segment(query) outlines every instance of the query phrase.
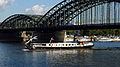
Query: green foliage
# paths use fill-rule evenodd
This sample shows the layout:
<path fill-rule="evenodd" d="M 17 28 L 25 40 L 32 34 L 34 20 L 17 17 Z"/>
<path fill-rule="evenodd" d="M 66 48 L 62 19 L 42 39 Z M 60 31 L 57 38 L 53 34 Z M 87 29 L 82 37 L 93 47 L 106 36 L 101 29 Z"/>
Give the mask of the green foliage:
<path fill-rule="evenodd" d="M 75 30 L 68 30 L 66 31 L 68 36 L 69 35 L 75 34 Z"/>
<path fill-rule="evenodd" d="M 89 35 L 87 36 L 96 35 L 103 35 L 101 36 L 113 35 L 120 36 L 120 29 L 96 29 L 92 30 L 80 30 L 79 34 L 80 32 L 80 35 Z M 72 35 L 74 35 L 76 31 L 74 30 L 68 30 L 66 31 L 68 35 L 74 34 Z"/>
<path fill-rule="evenodd" d="M 33 35 L 34 31 L 26 31 L 26 34 Z"/>

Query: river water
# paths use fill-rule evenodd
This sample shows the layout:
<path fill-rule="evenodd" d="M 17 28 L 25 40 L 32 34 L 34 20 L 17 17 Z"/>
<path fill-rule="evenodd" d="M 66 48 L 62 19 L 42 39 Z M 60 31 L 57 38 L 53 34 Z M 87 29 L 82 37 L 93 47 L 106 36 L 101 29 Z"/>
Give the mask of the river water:
<path fill-rule="evenodd" d="M 0 67 L 119 67 L 120 65 L 120 42 L 94 42 L 95 46 L 93 48 L 89 49 L 71 49 L 67 50 L 69 49 L 59 50 L 41 50 L 38 52 L 39 51 L 35 51 L 25 52 L 21 50 L 25 47 L 22 44 L 18 43 L 0 43 Z"/>

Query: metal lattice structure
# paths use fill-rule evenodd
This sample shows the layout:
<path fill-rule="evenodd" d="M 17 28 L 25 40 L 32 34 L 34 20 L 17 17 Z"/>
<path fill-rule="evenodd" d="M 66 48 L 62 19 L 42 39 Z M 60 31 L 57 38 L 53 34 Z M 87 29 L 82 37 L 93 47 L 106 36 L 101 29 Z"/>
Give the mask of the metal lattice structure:
<path fill-rule="evenodd" d="M 66 0 L 62 1 L 62 2 L 58 4 L 45 14 L 38 22 L 38 27 L 44 26 L 45 27 L 56 27 L 63 26 L 78 25 L 78 26 L 83 25 L 99 24 L 111 24 L 115 23 L 113 24 L 119 23 L 120 9 L 120 4 L 119 6 L 120 0 Z"/>
<path fill-rule="evenodd" d="M 61 2 L 48 11 L 45 15 L 36 20 L 30 17 L 31 16 L 16 14 L 18 15 L 14 15 L 9 17 L 5 20 L 3 22 L 1 25 L 2 30 L 3 29 L 10 28 L 14 29 L 14 28 L 18 29 L 16 28 L 35 28 L 39 29 L 40 27 L 41 29 L 48 28 L 46 29 L 50 28 L 54 28 L 69 27 L 69 28 L 71 27 L 78 26 L 80 28 L 82 26 L 91 26 L 92 28 L 92 24 L 95 28 L 97 25 L 102 27 L 102 26 L 106 25 L 107 27 L 108 23 L 110 25 L 120 25 L 120 0 L 65 0 Z"/>
<path fill-rule="evenodd" d="M 20 14 L 17 14 L 13 15 L 4 20 L 1 24 L 1 28 L 4 29 L 11 29 L 24 28 L 34 28 L 36 25 L 37 20 L 41 18 L 43 16 L 39 15 L 24 15 Z"/>

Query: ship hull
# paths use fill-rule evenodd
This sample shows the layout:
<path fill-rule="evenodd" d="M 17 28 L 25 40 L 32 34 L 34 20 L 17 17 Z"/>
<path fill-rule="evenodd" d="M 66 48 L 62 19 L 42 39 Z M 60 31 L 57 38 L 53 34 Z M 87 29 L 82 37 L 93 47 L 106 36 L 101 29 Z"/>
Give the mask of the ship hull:
<path fill-rule="evenodd" d="M 90 48 L 94 46 L 84 46 L 82 47 L 35 47 L 35 49 L 75 49 L 86 48 Z"/>
<path fill-rule="evenodd" d="M 80 44 L 76 43 L 33 43 L 31 44 L 33 49 L 72 49 L 76 48 L 74 49 L 79 48 L 90 48 L 94 46 L 93 43 L 78 43 Z"/>

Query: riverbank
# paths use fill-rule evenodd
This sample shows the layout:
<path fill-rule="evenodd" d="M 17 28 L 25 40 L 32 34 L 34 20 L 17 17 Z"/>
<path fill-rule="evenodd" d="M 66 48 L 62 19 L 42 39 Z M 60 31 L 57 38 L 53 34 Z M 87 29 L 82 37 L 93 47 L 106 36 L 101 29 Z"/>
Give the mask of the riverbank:
<path fill-rule="evenodd" d="M 110 41 L 120 41 L 120 37 L 116 36 L 76 36 L 72 35 L 69 35 L 65 36 L 65 42 L 79 41 L 101 41 L 105 42 Z"/>

